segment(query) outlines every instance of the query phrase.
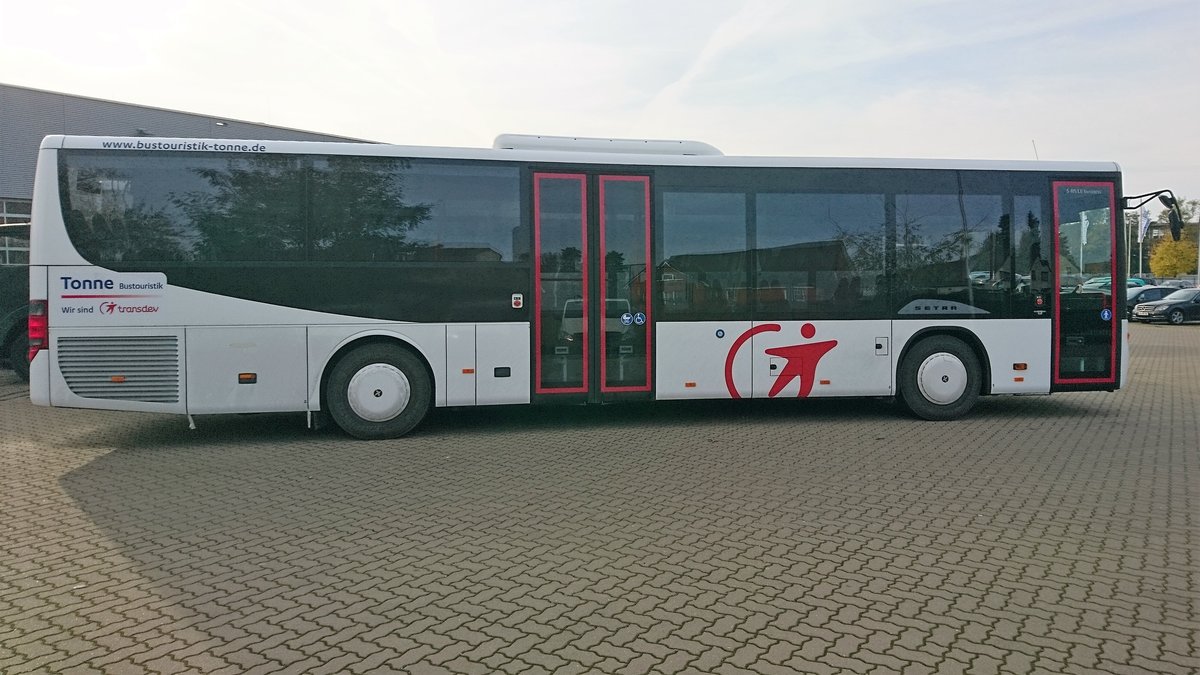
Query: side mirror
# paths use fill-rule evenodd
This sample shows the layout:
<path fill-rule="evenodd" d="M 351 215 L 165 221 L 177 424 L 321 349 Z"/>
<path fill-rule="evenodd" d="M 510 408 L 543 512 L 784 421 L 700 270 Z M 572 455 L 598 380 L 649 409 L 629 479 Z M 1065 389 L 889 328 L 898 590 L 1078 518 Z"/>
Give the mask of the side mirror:
<path fill-rule="evenodd" d="M 1163 194 L 1158 196 L 1160 201 L 1168 210 L 1168 221 L 1172 238 L 1175 241 L 1179 241 L 1182 229 L 1182 216 L 1177 201 L 1172 195 Z"/>
<path fill-rule="evenodd" d="M 1174 241 L 1179 241 L 1181 236 L 1182 228 L 1182 218 L 1177 206 L 1172 208 L 1168 212 L 1168 219 L 1171 236 Z"/>

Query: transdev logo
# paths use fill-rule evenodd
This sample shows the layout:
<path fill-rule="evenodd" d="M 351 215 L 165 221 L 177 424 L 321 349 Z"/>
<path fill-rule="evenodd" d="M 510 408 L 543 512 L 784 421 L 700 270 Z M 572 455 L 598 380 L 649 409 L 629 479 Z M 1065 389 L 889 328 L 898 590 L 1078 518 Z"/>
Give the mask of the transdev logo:
<path fill-rule="evenodd" d="M 767 396 L 774 399 L 792 380 L 800 379 L 798 398 L 807 398 L 811 393 L 814 383 L 816 369 L 821 359 L 839 343 L 836 339 L 783 346 L 765 350 L 766 354 L 785 359 L 786 363 Z M 746 331 L 735 340 L 727 354 L 725 366 L 725 380 L 731 398 L 740 399 L 741 395 L 734 383 L 733 371 L 734 361 L 740 348 L 755 335 L 766 332 L 779 332 L 783 327 L 779 324 L 772 323 L 756 326 Z M 811 323 L 805 323 L 800 330 L 801 337 L 810 341 L 816 334 L 816 327 Z"/>
<path fill-rule="evenodd" d="M 152 305 L 122 305 L 115 302 L 106 302 L 99 305 L 100 313 L 105 315 L 122 314 L 136 314 L 155 313 L 159 311 L 159 307 Z"/>

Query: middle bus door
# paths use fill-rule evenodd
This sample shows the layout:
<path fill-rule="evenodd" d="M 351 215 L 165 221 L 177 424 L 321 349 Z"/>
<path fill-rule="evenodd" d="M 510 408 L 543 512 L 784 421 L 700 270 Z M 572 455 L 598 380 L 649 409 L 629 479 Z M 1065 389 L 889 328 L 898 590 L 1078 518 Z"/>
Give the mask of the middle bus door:
<path fill-rule="evenodd" d="M 643 175 L 596 175 L 580 173 L 537 173 L 533 174 L 534 290 L 534 394 L 543 401 L 550 399 L 599 401 L 652 398 L 653 325 L 651 313 L 650 226 L 650 179 Z"/>

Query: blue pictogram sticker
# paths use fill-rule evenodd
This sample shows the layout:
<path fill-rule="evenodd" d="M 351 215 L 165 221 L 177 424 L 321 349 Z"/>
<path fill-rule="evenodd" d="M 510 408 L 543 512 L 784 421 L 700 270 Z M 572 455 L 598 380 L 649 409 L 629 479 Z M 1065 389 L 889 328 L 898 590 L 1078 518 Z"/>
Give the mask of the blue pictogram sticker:
<path fill-rule="evenodd" d="M 639 312 L 634 315 L 633 320 L 636 325 L 641 326 L 646 323 L 646 316 L 643 312 Z"/>
<path fill-rule="evenodd" d="M 630 313 L 626 312 L 621 315 L 620 320 L 623 326 L 629 326 L 633 324 L 634 320 L 634 316 Z"/>
<path fill-rule="evenodd" d="M 1103 321 L 1110 321 L 1113 315 L 1112 310 L 1108 308 L 1106 308 L 1101 311 L 1100 316 Z"/>

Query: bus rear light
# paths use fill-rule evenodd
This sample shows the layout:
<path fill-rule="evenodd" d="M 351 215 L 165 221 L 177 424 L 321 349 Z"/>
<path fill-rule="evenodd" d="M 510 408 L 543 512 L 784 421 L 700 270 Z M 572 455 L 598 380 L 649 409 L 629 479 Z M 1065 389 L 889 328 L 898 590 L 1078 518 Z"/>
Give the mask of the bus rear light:
<path fill-rule="evenodd" d="M 49 344 L 48 335 L 48 312 L 46 300 L 31 300 L 29 305 L 28 322 L 28 339 L 29 343 L 28 358 L 31 363 L 38 352 L 48 348 Z"/>
<path fill-rule="evenodd" d="M 1028 369 L 1027 363 L 1013 363 L 1013 371 L 1024 371 Z"/>

